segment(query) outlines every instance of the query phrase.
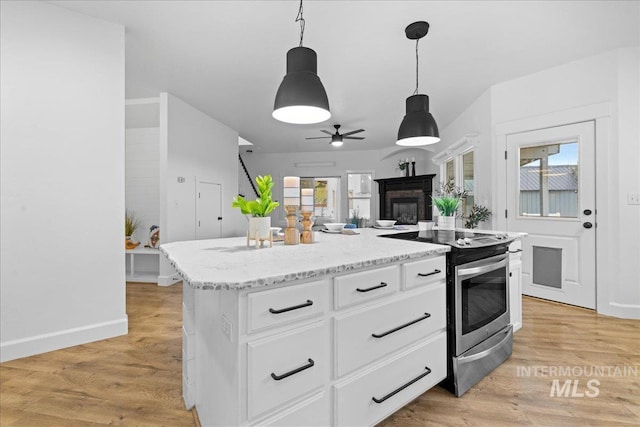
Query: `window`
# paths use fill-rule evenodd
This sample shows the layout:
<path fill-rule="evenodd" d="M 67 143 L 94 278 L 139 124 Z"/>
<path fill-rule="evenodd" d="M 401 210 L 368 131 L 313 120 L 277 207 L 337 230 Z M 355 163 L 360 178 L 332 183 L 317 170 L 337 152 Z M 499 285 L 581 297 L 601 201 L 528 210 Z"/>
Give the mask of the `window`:
<path fill-rule="evenodd" d="M 300 179 L 300 185 L 301 189 L 308 188 L 314 189 L 314 216 L 316 219 L 321 218 L 327 219 L 327 222 L 338 222 L 339 216 L 339 198 L 340 178 L 334 177 L 305 177 Z"/>
<path fill-rule="evenodd" d="M 577 141 L 559 143 L 545 144 L 520 148 L 520 178 L 519 215 L 525 217 L 563 217 L 576 218 L 578 214 L 579 180 L 578 147 Z"/>
<path fill-rule="evenodd" d="M 468 216 L 474 204 L 474 188 L 475 184 L 474 179 L 474 153 L 472 150 L 462 154 L 461 160 L 462 166 L 462 185 L 459 186 L 468 194 L 462 201 L 461 211 L 464 216 Z"/>
<path fill-rule="evenodd" d="M 371 199 L 372 177 L 372 173 L 347 173 L 347 190 L 348 212 L 349 219 L 355 217 L 369 219 L 371 218 Z"/>

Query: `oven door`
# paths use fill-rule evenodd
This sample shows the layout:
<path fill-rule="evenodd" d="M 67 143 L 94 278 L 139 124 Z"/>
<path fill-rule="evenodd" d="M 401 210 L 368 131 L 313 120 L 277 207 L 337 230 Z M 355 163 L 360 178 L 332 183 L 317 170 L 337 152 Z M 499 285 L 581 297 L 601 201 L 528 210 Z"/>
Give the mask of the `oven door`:
<path fill-rule="evenodd" d="M 509 277 L 508 254 L 503 254 L 456 266 L 455 271 L 455 337 L 456 343 L 455 356 L 458 356 L 488 338 L 508 325 L 510 321 L 509 306 Z"/>

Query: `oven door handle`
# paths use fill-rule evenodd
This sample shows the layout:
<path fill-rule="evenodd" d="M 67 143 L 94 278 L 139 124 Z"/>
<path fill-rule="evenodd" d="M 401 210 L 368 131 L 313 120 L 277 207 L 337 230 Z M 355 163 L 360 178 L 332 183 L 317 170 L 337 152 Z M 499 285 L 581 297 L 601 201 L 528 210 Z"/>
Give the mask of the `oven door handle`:
<path fill-rule="evenodd" d="M 457 273 L 458 277 L 464 277 L 477 275 L 492 271 L 498 269 L 507 265 L 507 257 L 497 262 L 492 262 L 482 266 L 470 268 L 460 269 Z"/>

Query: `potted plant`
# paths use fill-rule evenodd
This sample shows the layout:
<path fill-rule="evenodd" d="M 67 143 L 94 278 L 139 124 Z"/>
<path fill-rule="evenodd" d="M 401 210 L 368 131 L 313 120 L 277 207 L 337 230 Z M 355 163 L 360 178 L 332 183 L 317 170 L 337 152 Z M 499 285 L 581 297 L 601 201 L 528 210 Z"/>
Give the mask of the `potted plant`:
<path fill-rule="evenodd" d="M 478 205 L 474 204 L 471 209 L 469 213 L 465 218 L 465 228 L 472 229 L 477 228 L 478 224 L 485 221 L 489 219 L 492 214 L 490 210 L 486 206 Z"/>
<path fill-rule="evenodd" d="M 398 166 L 397 168 L 400 172 L 400 176 L 402 177 L 406 175 L 405 169 L 407 169 L 408 165 L 408 164 L 405 160 L 401 159 L 399 160 L 398 161 Z"/>
<path fill-rule="evenodd" d="M 432 196 L 433 203 L 439 211 L 440 215 L 438 218 L 438 228 L 442 230 L 451 230 L 455 229 L 455 220 L 462 197 L 466 196 L 466 192 L 462 191 L 455 186 L 451 180 L 446 184 L 442 184 L 437 196 Z"/>
<path fill-rule="evenodd" d="M 133 235 L 137 229 L 141 226 L 141 219 L 137 218 L 134 212 L 127 209 L 125 212 L 125 249 L 132 249 L 138 246 L 139 242 L 137 243 L 132 240 Z"/>
<path fill-rule="evenodd" d="M 245 200 L 243 196 L 239 195 L 234 198 L 232 203 L 232 207 L 239 208 L 242 214 L 251 215 L 249 219 L 249 237 L 264 240 L 268 240 L 271 232 L 271 219 L 269 215 L 272 211 L 280 205 L 279 202 L 272 200 L 272 189 L 274 184 L 271 175 L 256 176 L 258 198 L 255 200 Z"/>

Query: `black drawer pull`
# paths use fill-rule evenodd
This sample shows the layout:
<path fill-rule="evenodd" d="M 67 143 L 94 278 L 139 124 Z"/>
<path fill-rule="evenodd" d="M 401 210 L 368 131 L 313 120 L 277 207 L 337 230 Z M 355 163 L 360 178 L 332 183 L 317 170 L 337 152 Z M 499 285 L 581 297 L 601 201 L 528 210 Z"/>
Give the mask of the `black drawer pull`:
<path fill-rule="evenodd" d="M 385 282 L 381 282 L 380 285 L 375 286 L 368 288 L 365 289 L 357 288 L 356 289 L 357 292 L 368 292 L 377 289 L 382 288 L 387 286 L 389 285 Z"/>
<path fill-rule="evenodd" d="M 421 379 L 431 373 L 431 370 L 427 367 L 425 367 L 426 371 L 402 386 L 388 394 L 380 399 L 375 398 L 377 397 L 371 397 L 374 402 L 379 404 L 385 401 L 396 394 L 408 387 Z"/>
<path fill-rule="evenodd" d="M 275 373 L 271 373 L 271 377 L 275 380 L 278 381 L 305 370 L 314 366 L 314 362 L 310 357 L 308 360 L 308 364 L 285 373 L 281 375 L 276 375 Z"/>
<path fill-rule="evenodd" d="M 313 300 L 307 300 L 306 303 L 301 304 L 296 306 L 289 307 L 281 309 L 275 309 L 271 308 L 270 307 L 269 312 L 274 314 L 278 314 L 298 309 L 310 306 L 313 304 Z"/>
<path fill-rule="evenodd" d="M 425 313 L 425 315 L 417 319 L 400 326 L 388 331 L 381 334 L 373 334 L 371 335 L 375 338 L 381 338 L 397 331 L 421 321 L 431 317 L 430 313 Z"/>
<path fill-rule="evenodd" d="M 432 272 L 428 273 L 418 273 L 418 276 L 425 277 L 440 273 L 442 271 L 438 269 L 436 269 Z"/>
<path fill-rule="evenodd" d="M 514 251 L 511 251 L 510 249 L 509 253 L 518 253 L 523 251 L 522 249 L 518 249 Z"/>

